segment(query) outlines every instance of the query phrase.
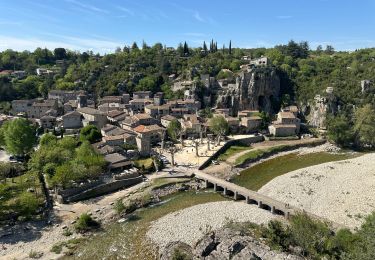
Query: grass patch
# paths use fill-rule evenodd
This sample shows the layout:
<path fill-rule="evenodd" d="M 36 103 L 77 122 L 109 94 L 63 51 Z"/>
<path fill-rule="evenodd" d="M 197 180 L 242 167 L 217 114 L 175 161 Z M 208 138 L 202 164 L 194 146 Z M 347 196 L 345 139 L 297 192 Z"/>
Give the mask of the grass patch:
<path fill-rule="evenodd" d="M 153 169 L 153 167 L 154 167 L 152 158 L 142 158 L 144 159 L 139 159 L 134 162 L 135 166 L 140 169 L 146 170 L 147 171 Z"/>
<path fill-rule="evenodd" d="M 283 145 L 279 145 L 281 146 L 277 146 L 265 149 L 258 149 L 250 151 L 238 157 L 235 161 L 235 165 L 240 165 L 246 162 L 246 161 L 255 160 L 266 155 L 283 151 L 290 146 Z"/>
<path fill-rule="evenodd" d="M 343 153 L 337 154 L 332 154 L 324 152 L 316 153 L 302 155 L 298 155 L 297 153 L 293 153 L 268 160 L 242 171 L 239 176 L 235 176 L 232 181 L 237 184 L 247 188 L 251 190 L 257 191 L 258 190 L 267 183 L 276 177 L 295 170 L 315 165 L 332 161 L 336 161 L 353 158 L 357 156 L 357 155 Z"/>
<path fill-rule="evenodd" d="M 225 161 L 230 157 L 240 152 L 252 149 L 251 147 L 247 146 L 233 145 L 235 146 L 230 146 L 229 148 L 225 150 L 225 152 L 221 154 L 218 158 L 218 160 L 223 161 Z"/>

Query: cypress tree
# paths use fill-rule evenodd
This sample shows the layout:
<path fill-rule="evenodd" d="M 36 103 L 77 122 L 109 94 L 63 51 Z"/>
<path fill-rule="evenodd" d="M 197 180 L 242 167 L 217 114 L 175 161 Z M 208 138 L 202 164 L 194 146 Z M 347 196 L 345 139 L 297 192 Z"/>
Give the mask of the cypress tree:
<path fill-rule="evenodd" d="M 203 49 L 206 54 L 207 51 L 207 47 L 205 41 L 204 41 L 203 45 Z"/>
<path fill-rule="evenodd" d="M 231 41 L 230 39 L 229 48 L 229 54 L 231 55 L 232 54 Z"/>

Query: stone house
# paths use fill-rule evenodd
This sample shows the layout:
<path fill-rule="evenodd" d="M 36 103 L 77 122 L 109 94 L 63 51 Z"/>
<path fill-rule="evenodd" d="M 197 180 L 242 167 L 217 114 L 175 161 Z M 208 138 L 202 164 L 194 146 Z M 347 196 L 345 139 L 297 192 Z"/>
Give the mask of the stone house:
<path fill-rule="evenodd" d="M 130 117 L 125 118 L 125 119 L 126 120 L 122 121 L 121 126 L 123 129 L 131 130 L 135 127 L 139 126 L 140 125 L 151 125 L 155 123 L 155 121 L 149 114 L 143 113 L 139 113 L 141 114 L 136 114 Z"/>
<path fill-rule="evenodd" d="M 112 110 L 107 113 L 107 118 L 109 122 L 114 123 L 119 123 L 119 122 L 124 120 L 126 117 L 126 113 L 124 111 Z"/>
<path fill-rule="evenodd" d="M 58 104 L 57 100 L 52 99 L 48 99 L 41 102 L 34 102 L 29 108 L 28 106 L 27 116 L 31 118 L 40 118 L 45 115 L 46 115 L 46 112 L 50 110 L 58 110 Z"/>
<path fill-rule="evenodd" d="M 240 120 L 240 124 L 243 129 L 245 133 L 252 132 L 258 130 L 261 126 L 262 122 L 262 118 L 258 116 L 253 116 L 249 117 L 241 117 Z"/>
<path fill-rule="evenodd" d="M 83 123 L 85 126 L 88 125 L 94 125 L 98 127 L 99 129 L 103 127 L 107 122 L 107 116 L 105 113 L 93 108 L 85 107 L 83 108 L 77 108 L 77 110 L 76 111 L 80 113 L 83 117 L 84 118 Z"/>
<path fill-rule="evenodd" d="M 120 146 L 124 144 L 124 136 L 122 135 L 115 135 L 111 136 L 104 136 L 103 138 L 103 142 L 108 145 L 111 146 Z"/>
<path fill-rule="evenodd" d="M 55 127 L 56 123 L 56 117 L 47 115 L 46 116 L 42 116 L 40 119 L 40 126 L 45 129 L 53 129 Z"/>
<path fill-rule="evenodd" d="M 155 144 L 161 141 L 161 133 L 166 130 L 164 128 L 154 124 L 155 125 L 140 125 L 134 128 L 133 131 L 138 135 L 142 135 L 142 137 L 147 137 L 150 141 L 150 145 Z"/>
<path fill-rule="evenodd" d="M 265 66 L 269 65 L 269 61 L 268 57 L 265 57 L 261 56 L 263 57 L 253 59 L 250 61 L 250 65 L 259 66 Z"/>
<path fill-rule="evenodd" d="M 149 105 L 153 104 L 153 101 L 150 99 L 134 99 L 130 101 L 129 102 L 130 106 L 130 110 L 134 112 L 132 113 L 144 113 L 145 109 L 146 106 Z"/>
<path fill-rule="evenodd" d="M 289 136 L 298 135 L 300 130 L 300 119 L 295 116 L 292 112 L 279 112 L 277 116 L 277 120 L 273 122 L 273 124 L 269 126 L 269 131 L 271 135 L 278 136 Z"/>
<path fill-rule="evenodd" d="M 133 165 L 133 162 L 132 162 L 126 157 L 118 153 L 112 153 L 104 156 L 105 162 L 106 160 L 109 164 L 109 169 L 114 170 L 122 169 L 129 166 Z"/>
<path fill-rule="evenodd" d="M 183 132 L 186 137 L 199 137 L 200 133 L 202 130 L 202 126 L 198 119 L 199 118 L 195 115 L 187 114 L 181 119 L 180 120 Z"/>
<path fill-rule="evenodd" d="M 61 122 L 61 126 L 65 129 L 77 129 L 82 127 L 82 115 L 76 111 L 72 111 L 74 112 L 70 112 L 62 116 L 60 120 Z"/>
<path fill-rule="evenodd" d="M 133 100 L 136 99 L 150 99 L 152 94 L 152 92 L 150 91 L 135 91 L 137 92 L 133 92 Z"/>
<path fill-rule="evenodd" d="M 107 113 L 107 112 L 115 110 L 120 111 L 124 111 L 126 109 L 126 105 L 124 104 L 118 103 L 112 102 L 114 103 L 104 103 L 98 106 L 98 110 L 102 111 Z"/>
<path fill-rule="evenodd" d="M 240 125 L 240 122 L 238 118 L 234 117 L 227 116 L 226 118 L 225 116 L 225 119 L 228 123 L 230 131 L 230 133 L 238 133 Z"/>
<path fill-rule="evenodd" d="M 285 124 L 274 124 L 269 126 L 269 130 L 270 134 L 276 137 L 280 137 L 293 136 L 298 134 L 300 132 L 297 130 L 297 126 L 292 124 L 291 125 Z"/>
<path fill-rule="evenodd" d="M 27 113 L 34 102 L 36 100 L 13 100 L 11 103 L 12 109 L 12 113 L 16 115 L 16 114 L 21 113 Z"/>
<path fill-rule="evenodd" d="M 55 99 L 59 100 L 62 104 L 64 104 L 70 100 L 77 100 L 78 95 L 81 94 L 85 94 L 85 92 L 83 91 L 76 91 L 58 90 L 50 90 L 48 94 L 48 99 Z"/>
<path fill-rule="evenodd" d="M 145 113 L 149 114 L 151 117 L 155 118 L 159 118 L 163 116 L 168 115 L 170 112 L 170 105 L 166 104 L 162 105 L 156 105 L 153 104 L 145 106 Z"/>
<path fill-rule="evenodd" d="M 171 115 L 167 115 L 162 117 L 161 118 L 161 125 L 166 128 L 168 127 L 170 123 L 174 120 L 176 120 L 176 117 L 175 117 Z"/>

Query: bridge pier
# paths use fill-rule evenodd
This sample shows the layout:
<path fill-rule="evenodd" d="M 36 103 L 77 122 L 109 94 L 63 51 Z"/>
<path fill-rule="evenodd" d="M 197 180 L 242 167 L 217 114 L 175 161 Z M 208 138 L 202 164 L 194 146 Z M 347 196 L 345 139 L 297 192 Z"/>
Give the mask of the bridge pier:
<path fill-rule="evenodd" d="M 234 193 L 234 200 L 237 200 L 238 198 L 238 192 L 236 190 Z"/>
<path fill-rule="evenodd" d="M 205 188 L 209 188 L 209 184 L 208 180 L 205 180 Z"/>
<path fill-rule="evenodd" d="M 214 183 L 214 190 L 216 193 L 217 189 L 217 185 L 218 184 Z"/>
<path fill-rule="evenodd" d="M 286 212 L 285 213 L 285 217 L 288 221 L 290 218 L 290 212 L 288 211 Z"/>
<path fill-rule="evenodd" d="M 263 203 L 261 202 L 263 201 L 258 201 L 258 207 L 261 208 L 262 208 Z"/>
<path fill-rule="evenodd" d="M 224 187 L 223 194 L 224 195 L 226 196 L 228 192 L 227 193 L 227 189 L 228 188 Z"/>
<path fill-rule="evenodd" d="M 250 204 L 250 200 L 249 196 L 246 196 L 246 204 Z"/>
<path fill-rule="evenodd" d="M 272 214 L 276 214 L 276 210 L 275 206 L 271 206 L 271 212 Z"/>

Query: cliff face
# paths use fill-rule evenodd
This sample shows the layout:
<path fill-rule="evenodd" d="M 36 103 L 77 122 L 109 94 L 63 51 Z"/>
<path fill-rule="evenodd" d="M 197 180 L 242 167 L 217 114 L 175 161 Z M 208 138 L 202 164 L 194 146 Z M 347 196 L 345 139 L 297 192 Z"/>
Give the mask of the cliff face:
<path fill-rule="evenodd" d="M 217 108 L 231 108 L 234 115 L 240 110 L 261 110 L 267 112 L 272 113 L 272 100 L 278 100 L 280 95 L 280 79 L 275 70 L 268 68 L 261 68 L 242 73 L 237 78 L 235 84 L 228 84 L 228 86 L 223 88 L 218 94 L 216 105 Z"/>

